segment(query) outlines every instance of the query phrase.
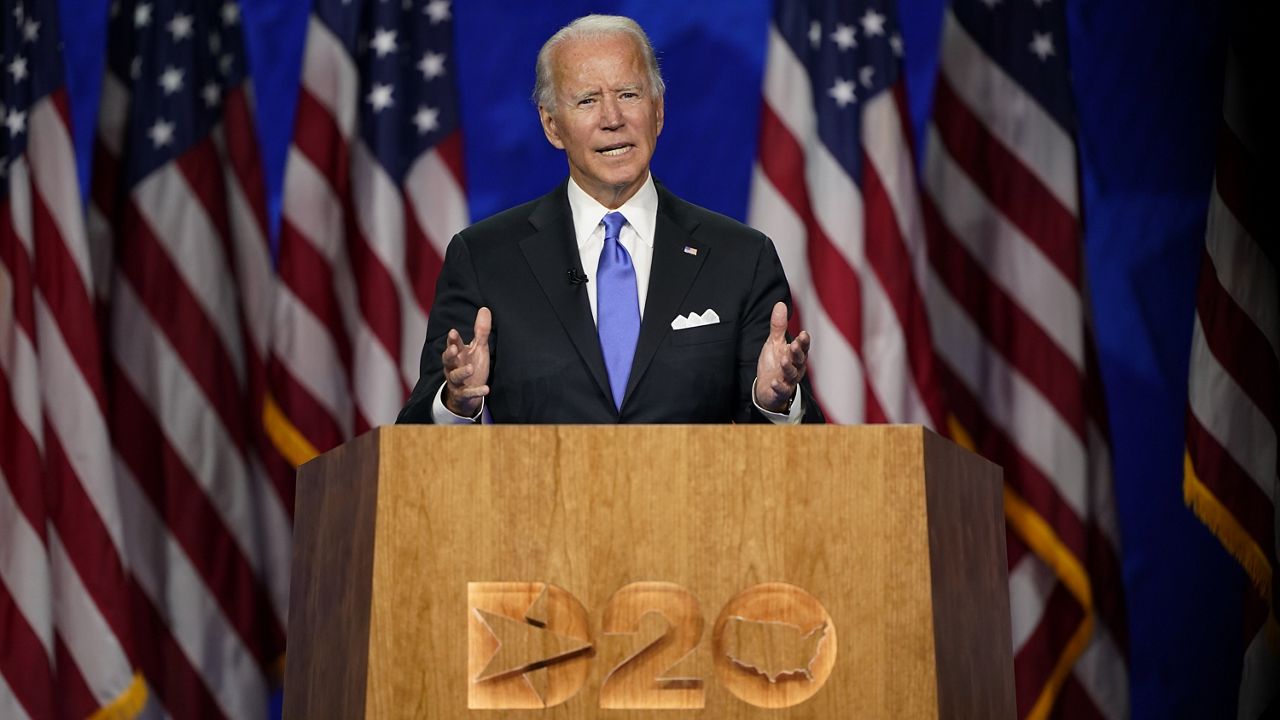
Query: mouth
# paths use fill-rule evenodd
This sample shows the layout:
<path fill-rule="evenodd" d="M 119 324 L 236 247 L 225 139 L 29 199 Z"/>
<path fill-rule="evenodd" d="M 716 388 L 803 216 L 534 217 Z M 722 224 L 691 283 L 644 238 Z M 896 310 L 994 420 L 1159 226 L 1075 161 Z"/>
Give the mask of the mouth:
<path fill-rule="evenodd" d="M 598 149 L 596 152 L 606 157 L 619 157 L 627 154 L 633 150 L 634 146 L 630 144 L 617 144 Z"/>

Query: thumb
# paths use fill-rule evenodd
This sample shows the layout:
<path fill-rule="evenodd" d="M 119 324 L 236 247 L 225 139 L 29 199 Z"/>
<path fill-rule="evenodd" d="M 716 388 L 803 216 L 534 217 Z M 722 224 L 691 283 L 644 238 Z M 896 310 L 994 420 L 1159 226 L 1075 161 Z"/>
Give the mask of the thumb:
<path fill-rule="evenodd" d="M 777 342 L 785 342 L 785 336 L 788 318 L 787 307 L 783 302 L 777 302 L 774 306 L 771 314 L 770 323 L 770 331 L 769 340 Z"/>
<path fill-rule="evenodd" d="M 492 326 L 492 320 L 491 311 L 486 307 L 481 307 L 477 313 L 474 326 L 474 337 L 473 342 L 480 344 L 487 344 Z"/>

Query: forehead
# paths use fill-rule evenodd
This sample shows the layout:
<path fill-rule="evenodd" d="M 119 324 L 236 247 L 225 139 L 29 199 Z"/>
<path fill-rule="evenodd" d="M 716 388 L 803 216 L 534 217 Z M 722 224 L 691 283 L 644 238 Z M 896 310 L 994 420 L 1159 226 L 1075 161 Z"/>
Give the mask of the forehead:
<path fill-rule="evenodd" d="M 553 70 L 562 91 L 572 93 L 597 87 L 615 87 L 625 85 L 647 85 L 647 76 L 638 40 L 626 34 L 614 34 L 604 36 L 568 39 L 557 45 L 553 57 Z"/>

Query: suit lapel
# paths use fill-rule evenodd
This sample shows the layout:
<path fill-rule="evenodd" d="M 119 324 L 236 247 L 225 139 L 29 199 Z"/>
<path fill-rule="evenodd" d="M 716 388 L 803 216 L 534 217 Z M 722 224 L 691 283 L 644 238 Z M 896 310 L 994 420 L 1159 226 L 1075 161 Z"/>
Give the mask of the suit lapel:
<path fill-rule="evenodd" d="M 659 206 L 655 231 L 653 258 L 645 309 L 635 354 L 624 398 L 629 398 L 647 370 L 659 346 L 670 330 L 670 325 L 694 281 L 709 251 L 707 247 L 695 243 L 690 235 L 695 226 L 684 227 L 677 219 L 679 215 L 673 196 L 659 185 Z M 697 247 L 697 254 L 685 253 L 685 247 Z"/>
<path fill-rule="evenodd" d="M 535 209 L 529 219 L 537 231 L 519 243 L 526 260 L 568 335 L 605 397 L 611 397 L 608 380 L 595 323 L 592 317 L 585 287 L 568 282 L 567 272 L 569 268 L 581 269 L 581 261 L 577 249 L 565 187 L 563 184 L 558 190 L 548 195 Z"/>

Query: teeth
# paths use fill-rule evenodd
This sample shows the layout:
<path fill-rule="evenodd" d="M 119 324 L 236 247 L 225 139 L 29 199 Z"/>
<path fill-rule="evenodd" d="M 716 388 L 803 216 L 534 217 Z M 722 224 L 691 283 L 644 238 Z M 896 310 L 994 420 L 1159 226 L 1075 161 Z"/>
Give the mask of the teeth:
<path fill-rule="evenodd" d="M 624 154 L 630 150 L 630 146 L 626 146 L 608 150 L 603 150 L 599 152 L 604 155 L 612 157 L 617 156 Z"/>

